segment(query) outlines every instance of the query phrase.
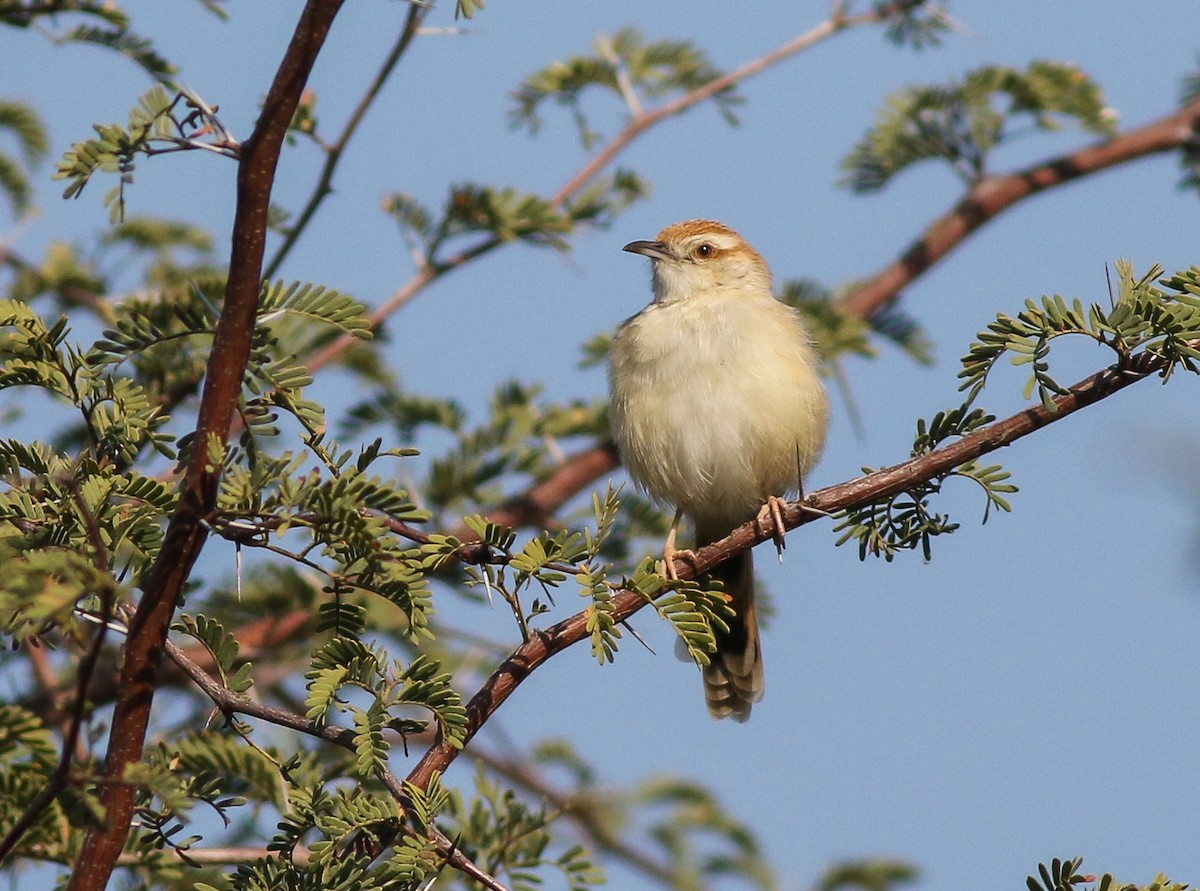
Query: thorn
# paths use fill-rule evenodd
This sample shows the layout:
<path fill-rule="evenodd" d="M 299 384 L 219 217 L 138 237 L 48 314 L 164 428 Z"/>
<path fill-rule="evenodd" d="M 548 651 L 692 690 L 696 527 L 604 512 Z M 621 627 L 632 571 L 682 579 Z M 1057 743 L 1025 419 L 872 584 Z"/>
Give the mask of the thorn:
<path fill-rule="evenodd" d="M 481 573 L 485 587 L 489 607 L 494 607 L 493 594 L 487 571 L 487 567 L 483 567 L 483 571 Z"/>
<path fill-rule="evenodd" d="M 625 627 L 634 638 L 636 640 L 653 655 L 657 655 L 656 652 L 633 627 L 627 620 L 622 620 L 619 624 Z"/>

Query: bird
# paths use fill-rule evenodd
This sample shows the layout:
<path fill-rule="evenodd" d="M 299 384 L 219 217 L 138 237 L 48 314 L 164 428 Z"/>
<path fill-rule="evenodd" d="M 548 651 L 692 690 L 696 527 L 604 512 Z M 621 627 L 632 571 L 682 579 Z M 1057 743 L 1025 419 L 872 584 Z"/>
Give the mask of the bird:
<path fill-rule="evenodd" d="M 676 511 L 662 552 L 666 576 L 677 577 L 676 559 L 690 555 L 674 547 L 682 516 L 693 523 L 697 548 L 725 537 L 734 527 L 753 519 L 772 520 L 777 547 L 782 547 L 783 524 L 780 509 L 785 494 L 803 491 L 803 480 L 823 452 L 829 421 L 829 400 L 821 377 L 819 357 L 798 312 L 775 297 L 769 264 L 736 231 L 715 220 L 689 220 L 665 227 L 654 240 L 631 241 L 622 249 L 651 259 L 653 301 L 622 324 L 612 340 L 609 361 L 610 425 L 621 459 L 635 484 L 659 503 Z M 765 691 L 751 553 L 746 551 L 714 569 L 734 613 L 726 631 L 715 627 L 716 651 L 702 671 L 706 701 L 711 716 L 745 722 Z"/>

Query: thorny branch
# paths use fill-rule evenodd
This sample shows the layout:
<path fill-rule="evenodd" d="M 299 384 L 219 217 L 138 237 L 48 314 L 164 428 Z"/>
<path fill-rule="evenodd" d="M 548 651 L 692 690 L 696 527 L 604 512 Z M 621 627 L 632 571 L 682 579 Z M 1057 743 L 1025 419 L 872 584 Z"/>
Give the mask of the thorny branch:
<path fill-rule="evenodd" d="M 932 479 L 976 458 L 1010 444 L 1161 370 L 1167 361 L 1151 353 L 1143 353 L 1091 376 L 1071 387 L 1066 394 L 1054 397 L 1055 412 L 1037 404 L 934 451 L 887 469 L 815 492 L 806 501 L 791 503 L 783 514 L 788 530 L 812 521 L 815 511 L 828 512 L 852 508 L 900 494 L 918 481 Z M 514 650 L 467 704 L 468 742 L 524 680 L 551 657 L 589 636 L 587 612 L 581 612 L 545 629 Z M 734 530 L 728 537 L 697 551 L 695 561 L 689 561 L 680 577 L 688 580 L 772 537 L 770 525 L 752 521 Z M 425 788 L 435 773 L 443 773 L 461 750 L 440 741 L 428 750 L 407 779 L 418 788 Z M 626 590 L 613 597 L 611 615 L 615 621 L 623 621 L 648 604 L 641 594 Z"/>

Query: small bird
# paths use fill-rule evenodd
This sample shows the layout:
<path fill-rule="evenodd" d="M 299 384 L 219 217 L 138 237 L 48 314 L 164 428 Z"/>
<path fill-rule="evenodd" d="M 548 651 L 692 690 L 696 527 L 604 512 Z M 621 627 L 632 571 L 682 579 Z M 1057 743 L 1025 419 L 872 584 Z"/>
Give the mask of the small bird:
<path fill-rule="evenodd" d="M 623 323 L 612 344 L 609 373 L 612 430 L 622 459 L 633 480 L 656 501 L 677 509 L 663 552 L 667 575 L 675 577 L 676 536 L 681 517 L 686 514 L 694 524 L 696 547 L 721 539 L 736 526 L 755 518 L 774 519 L 777 545 L 782 546 L 781 495 L 802 489 L 802 480 L 821 455 L 828 427 L 829 401 L 819 373 L 819 359 L 797 312 L 775 298 L 768 264 L 737 232 L 714 220 L 692 220 L 668 226 L 652 241 L 632 241 L 622 249 L 651 258 L 653 302 Z M 713 717 L 746 721 L 765 690 L 755 603 L 751 554 L 746 552 L 715 569 L 735 613 L 727 633 L 717 633 L 717 653 L 703 672 L 707 706 Z"/>

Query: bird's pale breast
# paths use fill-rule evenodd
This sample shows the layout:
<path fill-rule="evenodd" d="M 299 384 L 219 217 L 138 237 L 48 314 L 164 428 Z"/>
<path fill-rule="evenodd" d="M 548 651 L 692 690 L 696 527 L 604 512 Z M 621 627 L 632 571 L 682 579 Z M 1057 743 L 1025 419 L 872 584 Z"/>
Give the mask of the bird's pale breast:
<path fill-rule="evenodd" d="M 769 295 L 720 294 L 705 298 L 652 305 L 625 323 L 614 342 L 611 369 L 613 430 L 624 461 L 633 479 L 657 500 L 681 508 L 696 519 L 731 526 L 753 517 L 767 497 L 797 490 L 800 478 L 816 461 L 823 445 L 829 403 L 816 371 L 818 362 L 795 312 Z"/>

